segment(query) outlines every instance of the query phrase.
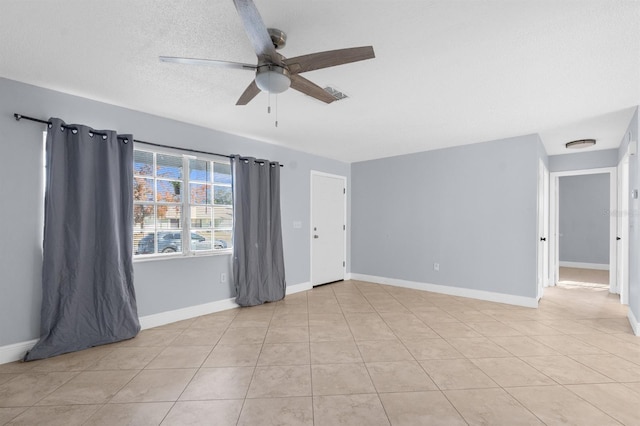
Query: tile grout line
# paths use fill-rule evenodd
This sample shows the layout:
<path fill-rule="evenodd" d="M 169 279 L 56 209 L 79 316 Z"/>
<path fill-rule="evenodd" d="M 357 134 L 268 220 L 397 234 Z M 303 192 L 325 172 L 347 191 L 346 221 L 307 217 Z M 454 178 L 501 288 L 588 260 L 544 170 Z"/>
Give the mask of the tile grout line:
<path fill-rule="evenodd" d="M 196 368 L 194 374 L 186 384 L 184 388 L 177 397 L 163 418 L 160 422 L 160 424 L 167 418 L 173 409 L 175 407 L 186 390 L 200 371 L 202 367 L 215 348 L 218 344 L 222 337 L 228 329 L 233 319 L 232 319 L 226 327 L 209 352 L 204 358 L 200 364 L 200 366 Z M 192 322 L 189 326 L 182 330 L 182 332 L 165 347 L 165 349 L 169 347 L 176 340 L 186 332 L 193 324 Z M 150 365 L 163 351 L 160 351 L 153 360 L 149 361 L 146 365 L 142 370 L 146 369 L 146 366 Z M 237 317 L 237 313 L 234 318 Z"/>
<path fill-rule="evenodd" d="M 313 290 L 313 286 L 312 289 L 305 291 L 305 300 L 307 316 L 308 343 L 309 353 L 309 368 L 310 386 L 310 390 L 311 398 L 310 396 L 311 408 L 311 415 L 312 425 L 315 425 L 315 408 L 313 390 L 313 385 L 312 362 L 311 339 L 310 321 L 309 312 L 309 300 L 308 296 L 309 292 Z"/>
<path fill-rule="evenodd" d="M 255 377 L 256 373 L 258 369 L 258 364 L 263 351 L 270 325 L 276 310 L 276 305 L 272 310 L 271 315 L 269 319 L 265 333 L 261 343 L 261 347 L 253 367 L 253 371 L 243 399 L 242 400 L 242 404 L 238 414 L 238 418 L 235 425 L 238 425 L 242 416 L 248 397 L 248 395 Z M 275 302 L 269 302 L 274 304 L 278 302 L 277 301 Z M 259 306 L 265 306 L 264 305 Z"/>
<path fill-rule="evenodd" d="M 448 343 L 448 340 L 439 333 L 432 329 L 426 321 L 420 317 L 409 307 L 405 304 L 409 299 L 401 292 L 392 292 L 387 290 L 387 286 L 372 284 L 376 287 L 369 287 L 367 283 L 360 285 L 360 282 L 354 282 L 344 289 L 349 291 L 337 293 L 336 290 L 343 287 L 330 287 L 332 299 L 336 301 L 342 318 L 345 322 L 351 334 L 351 340 L 357 349 L 370 381 L 373 386 L 374 392 L 381 404 L 386 416 L 387 421 L 390 422 L 389 414 L 386 407 L 382 404 L 381 393 L 372 378 L 371 372 L 364 359 L 363 352 L 355 337 L 351 324 L 347 317 L 348 312 L 344 309 L 355 309 L 353 314 L 366 313 L 358 311 L 359 307 L 363 308 L 367 306 L 374 310 L 371 314 L 375 313 L 375 317 L 388 327 L 394 337 L 410 355 L 412 362 L 417 362 L 421 369 L 432 381 L 440 394 L 442 394 L 464 421 L 468 423 L 462 414 L 446 395 L 444 390 L 434 381 L 421 363 L 409 349 L 405 342 L 389 324 L 392 317 L 384 317 L 387 308 L 392 309 L 395 307 L 383 302 L 379 302 L 376 296 L 375 288 L 383 289 L 385 296 L 393 300 L 405 309 L 408 315 L 411 315 L 416 318 L 442 340 Z M 615 328 L 616 324 L 611 322 L 601 329 L 590 327 L 591 323 L 585 322 L 592 318 L 594 321 L 601 317 L 593 315 L 589 318 L 586 312 L 581 316 L 575 314 L 566 319 L 551 319 L 556 315 L 555 308 L 550 311 L 546 311 L 542 312 L 539 319 L 523 319 L 530 316 L 524 311 L 517 309 L 505 309 L 503 313 L 493 309 L 496 317 L 491 320 L 509 326 L 508 319 L 511 315 L 516 321 L 521 312 L 522 314 L 520 321 L 529 321 L 555 328 L 549 325 L 553 321 L 571 321 L 562 330 L 558 330 L 558 336 L 568 336 L 574 338 L 582 344 L 588 345 L 604 352 L 603 356 L 614 356 L 618 359 L 625 361 L 629 365 L 638 366 L 638 362 L 630 359 L 636 359 L 631 355 L 635 353 L 635 348 L 622 337 L 624 333 L 620 332 Z M 543 376 L 549 378 L 554 384 L 535 385 L 538 386 L 558 387 L 568 392 L 579 400 L 594 408 L 599 412 L 616 421 L 616 417 L 607 413 L 612 409 L 605 404 L 602 409 L 598 400 L 592 403 L 572 390 L 572 383 L 564 384 L 550 376 L 546 374 L 541 370 L 533 365 L 528 363 L 524 358 L 532 357 L 555 356 L 561 356 L 583 366 L 585 368 L 611 380 L 611 382 L 583 383 L 578 383 L 578 385 L 588 386 L 600 384 L 622 386 L 633 389 L 625 385 L 627 382 L 615 380 L 608 375 L 576 359 L 573 357 L 582 354 L 566 354 L 555 349 L 551 345 L 537 339 L 545 334 L 532 334 L 532 335 L 506 336 L 498 335 L 494 336 L 478 333 L 485 339 L 503 349 L 514 358 L 524 363 Z M 518 355 L 493 340 L 502 337 L 520 337 L 524 341 L 530 341 L 534 342 L 542 348 L 547 348 L 557 355 L 527 355 L 522 351 L 517 348 Z M 160 348 L 159 352 L 154 355 L 145 365 L 138 369 L 133 369 L 136 371 L 132 378 L 114 392 L 113 395 L 102 403 L 87 405 L 95 405 L 98 407 L 88 418 L 85 422 L 94 417 L 97 412 L 108 406 L 113 399 L 123 388 L 127 386 L 146 369 L 155 360 L 159 357 L 161 353 L 171 347 L 172 343 L 180 336 L 184 335 L 191 326 L 182 329 L 173 340 L 163 346 L 140 346 L 140 348 Z M 274 325 L 274 319 L 280 306 L 275 301 L 276 305 L 270 312 L 271 313 L 265 334 L 262 339 L 260 350 L 253 366 L 253 371 L 239 411 L 236 424 L 240 422 L 240 418 L 244 409 L 250 387 L 253 382 L 258 365 L 259 360 L 267 343 L 267 335 Z M 89 365 L 78 371 L 69 371 L 61 367 L 55 367 L 62 369 L 51 372 L 77 373 L 60 385 L 29 406 L 23 407 L 23 411 L 13 418 L 15 419 L 27 411 L 38 407 L 38 403 L 68 383 L 84 373 L 95 371 L 116 371 L 114 370 L 89 370 L 92 366 L 97 364 L 99 360 L 109 355 L 113 351 L 106 353 Z M 172 403 L 162 419 L 163 422 L 174 408 L 181 397 L 192 382 L 197 374 L 203 370 L 205 362 L 211 355 L 220 342 L 225 333 L 230 329 L 233 318 L 227 325 L 221 336 L 216 341 L 195 371 L 191 378 L 175 401 L 167 401 Z M 452 299 L 452 303 L 449 303 L 443 298 L 447 308 L 442 311 L 447 314 L 455 314 L 458 312 L 462 313 L 467 310 L 480 312 L 486 315 L 492 316 L 481 309 L 484 305 L 471 303 L 463 304 L 457 299 Z M 485 388 L 488 389 L 500 389 L 516 401 L 526 410 L 536 418 L 541 419 L 507 390 L 509 389 L 524 388 L 530 388 L 535 386 L 533 385 L 511 386 L 505 387 L 496 382 L 497 388 Z M 311 355 L 311 349 L 312 343 L 310 329 L 310 318 L 309 314 L 310 304 L 309 293 L 305 291 L 306 307 L 307 329 L 309 333 L 308 338 L 308 344 L 309 358 Z M 312 420 L 316 422 L 315 415 L 313 384 L 312 363 L 310 358 L 309 363 L 309 369 L 311 389 L 311 408 Z M 475 359 L 496 358 L 503 358 L 501 357 L 492 357 L 472 358 L 470 354 L 465 354 L 461 353 L 461 358 L 470 362 L 486 375 L 493 380 L 484 370 L 473 362 Z M 578 327 L 585 327 L 593 329 L 592 334 L 573 334 L 566 332 L 569 330 L 579 331 L 584 329 Z M 609 347 L 605 346 L 608 340 L 604 337 L 607 336 L 617 339 L 620 343 Z M 591 345 L 589 339 L 591 335 L 603 336 L 597 341 L 598 345 Z M 458 322 L 469 327 L 471 322 L 473 322 L 473 315 L 468 321 L 455 317 Z M 7 383 L 11 382 L 25 374 L 35 372 L 26 370 L 11 379 Z M 625 358 L 617 353 L 625 353 L 626 349 L 629 352 Z M 149 401 L 147 402 L 139 402 L 142 404 L 155 403 L 159 401 Z M 425 303 L 432 304 L 436 302 L 425 299 Z M 364 300 L 364 303 L 355 299 L 355 296 Z M 389 393 L 404 393 L 400 391 L 395 392 L 383 392 L 384 394 Z M 61 404 L 65 406 L 79 405 L 77 404 Z M 356 315 L 351 319 L 358 319 Z M 473 390 L 474 388 L 459 390 Z M 408 341 L 410 341 L 411 335 L 409 335 Z M 391 309 L 390 313 L 396 312 Z M 617 372 L 625 370 L 614 370 Z M 353 296 L 354 300 L 349 300 Z M 607 349 L 602 349 L 603 345 Z M 124 402 L 128 404 L 134 402 Z M 148 369 L 151 370 L 160 370 L 158 369 Z M 352 395 L 350 394 L 340 394 L 343 395 Z M 235 314 L 234 319 L 238 316 Z M 405 300 L 404 304 L 401 300 Z M 382 342 L 385 340 L 378 340 Z"/>

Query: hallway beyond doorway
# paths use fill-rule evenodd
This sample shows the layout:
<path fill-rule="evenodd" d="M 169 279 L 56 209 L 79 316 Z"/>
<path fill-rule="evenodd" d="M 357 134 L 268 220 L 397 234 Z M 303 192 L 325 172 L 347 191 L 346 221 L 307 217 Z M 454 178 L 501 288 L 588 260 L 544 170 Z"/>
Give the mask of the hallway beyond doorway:
<path fill-rule="evenodd" d="M 574 286 L 589 287 L 607 289 L 609 288 L 609 270 L 602 270 L 568 267 L 559 267 L 559 273 L 558 286 Z"/>

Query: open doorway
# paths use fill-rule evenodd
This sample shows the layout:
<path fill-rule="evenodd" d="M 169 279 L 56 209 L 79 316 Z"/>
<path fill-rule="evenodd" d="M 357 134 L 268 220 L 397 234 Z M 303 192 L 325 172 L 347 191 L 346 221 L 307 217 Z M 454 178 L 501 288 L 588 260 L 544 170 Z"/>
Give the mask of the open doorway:
<path fill-rule="evenodd" d="M 617 179 L 616 168 L 594 169 L 552 173 L 550 183 L 551 188 L 550 235 L 550 285 L 579 286 L 605 291 L 616 294 L 620 293 L 617 278 L 617 224 L 615 212 L 617 208 Z"/>
<path fill-rule="evenodd" d="M 610 286 L 609 274 L 610 264 L 610 223 L 609 219 L 610 205 L 610 177 L 608 173 L 588 174 L 558 177 L 558 256 L 559 266 L 558 285 L 580 286 L 606 288 Z"/>
<path fill-rule="evenodd" d="M 610 286 L 609 281 L 609 269 L 605 270 L 585 268 L 579 268 L 571 266 L 559 266 L 559 277 L 557 285 L 568 287 L 586 287 L 596 289 L 608 290 Z"/>

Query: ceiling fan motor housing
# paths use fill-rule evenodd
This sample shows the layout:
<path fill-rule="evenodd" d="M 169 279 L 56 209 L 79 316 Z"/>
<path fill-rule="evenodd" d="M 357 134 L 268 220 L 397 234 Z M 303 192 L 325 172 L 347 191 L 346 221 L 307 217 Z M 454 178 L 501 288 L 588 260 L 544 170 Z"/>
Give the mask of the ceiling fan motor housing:
<path fill-rule="evenodd" d="M 268 28 L 267 30 L 275 49 L 279 50 L 285 47 L 287 37 L 285 32 L 281 30 L 273 28 Z"/>

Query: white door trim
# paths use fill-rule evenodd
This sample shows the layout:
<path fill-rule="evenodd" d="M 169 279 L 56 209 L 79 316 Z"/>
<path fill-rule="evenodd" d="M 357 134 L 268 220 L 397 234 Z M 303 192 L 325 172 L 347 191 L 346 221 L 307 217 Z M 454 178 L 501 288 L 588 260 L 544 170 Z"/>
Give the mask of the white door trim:
<path fill-rule="evenodd" d="M 601 168 L 587 169 L 550 173 L 550 193 L 551 197 L 550 222 L 550 270 L 552 273 L 550 285 L 555 286 L 557 282 L 559 274 L 559 243 L 558 239 L 559 217 L 559 178 L 565 176 L 571 176 L 597 174 L 605 173 L 609 174 L 610 191 L 609 204 L 609 217 L 610 215 L 609 238 L 610 242 L 609 247 L 609 271 L 610 293 L 619 293 L 617 278 L 617 245 L 616 241 L 617 229 L 617 219 L 615 214 L 611 214 L 617 209 L 617 167 Z"/>
<path fill-rule="evenodd" d="M 622 304 L 629 304 L 629 235 L 630 213 L 629 208 L 630 204 L 629 181 L 629 171 L 630 155 L 628 147 L 618 166 L 618 202 L 616 214 L 618 220 L 617 231 L 617 237 L 622 238 L 618 243 L 618 253 L 617 264 L 620 300 Z"/>
<path fill-rule="evenodd" d="M 549 265 L 549 246 L 550 242 L 549 233 L 549 172 L 547 167 L 540 158 L 538 169 L 538 188 L 537 209 L 538 215 L 536 247 L 537 253 L 537 300 L 542 299 L 544 288 L 549 286 L 549 276 L 550 272 Z"/>
<path fill-rule="evenodd" d="M 347 177 L 342 175 L 338 175 L 319 171 L 311 170 L 309 183 L 310 189 L 310 218 L 309 225 L 310 269 L 310 274 L 309 281 L 313 286 L 313 225 L 314 221 L 313 214 L 313 202 L 314 198 L 313 189 L 313 176 L 319 176 L 328 177 L 342 180 L 345 189 L 345 193 L 343 215 L 343 222 L 347 227 L 347 213 L 348 197 L 349 193 L 347 183 Z M 343 280 L 346 276 L 347 252 L 347 228 L 343 234 L 343 251 L 345 259 L 343 266 Z"/>

